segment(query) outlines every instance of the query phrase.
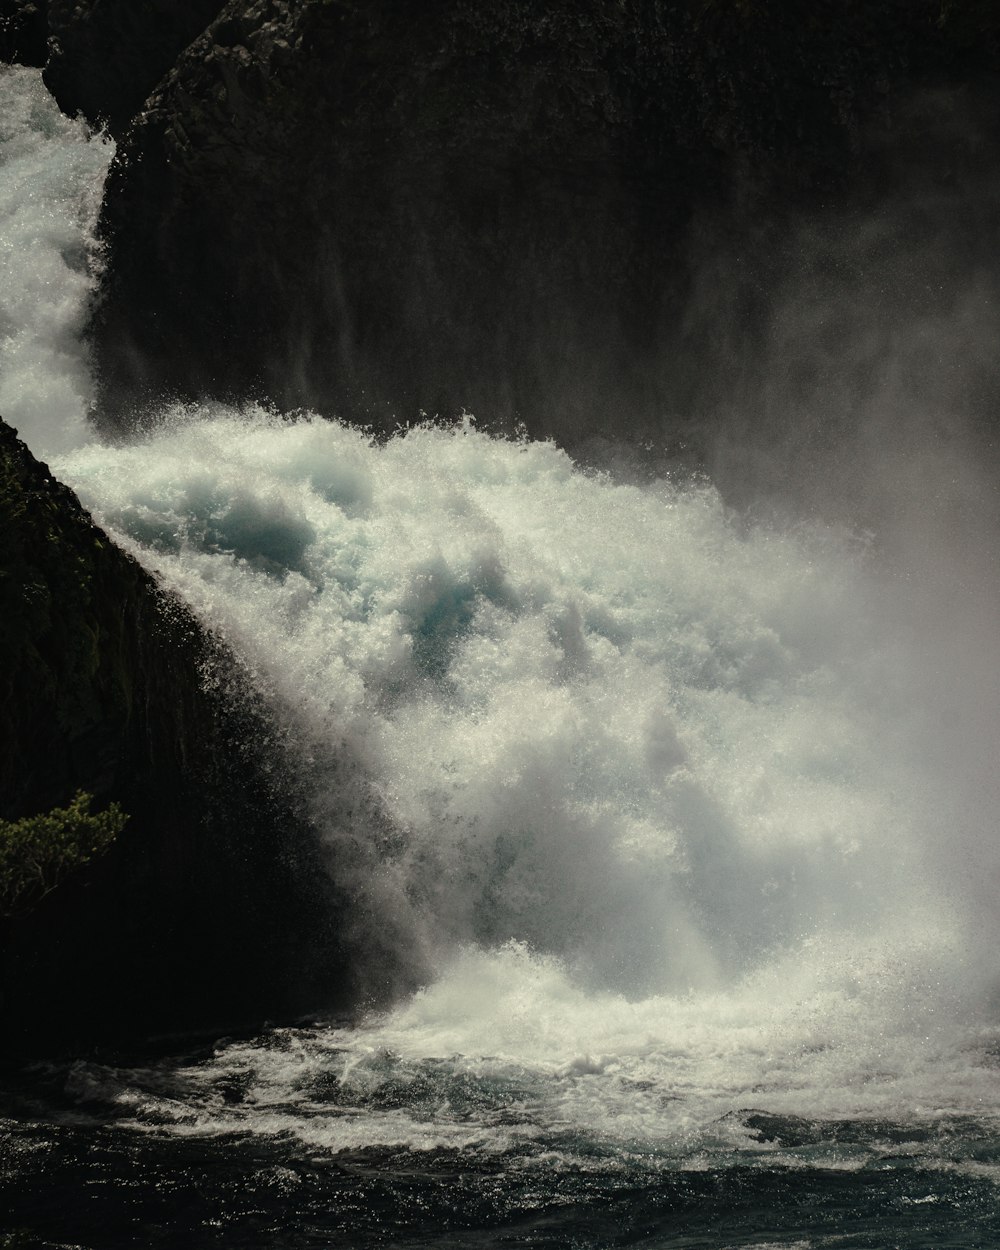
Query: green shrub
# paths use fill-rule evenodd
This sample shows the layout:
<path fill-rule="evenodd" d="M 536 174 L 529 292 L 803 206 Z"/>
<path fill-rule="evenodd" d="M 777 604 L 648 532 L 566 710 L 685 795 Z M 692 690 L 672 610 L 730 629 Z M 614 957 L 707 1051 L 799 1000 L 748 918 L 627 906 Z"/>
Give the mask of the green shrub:
<path fill-rule="evenodd" d="M 9 917 L 25 913 L 60 884 L 73 871 L 107 850 L 124 827 L 128 818 L 114 802 L 103 813 L 91 814 L 89 810 L 92 796 L 80 791 L 67 807 L 12 822 L 0 820 L 0 916 Z"/>

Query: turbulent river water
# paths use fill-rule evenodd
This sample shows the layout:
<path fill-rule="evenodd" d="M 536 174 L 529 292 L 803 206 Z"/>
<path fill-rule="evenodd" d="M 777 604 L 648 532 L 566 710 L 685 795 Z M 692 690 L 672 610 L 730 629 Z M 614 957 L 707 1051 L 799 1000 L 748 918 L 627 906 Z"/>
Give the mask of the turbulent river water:
<path fill-rule="evenodd" d="M 112 534 L 244 657 L 305 760 L 315 818 L 354 910 L 347 916 L 376 998 L 388 977 L 423 986 L 391 1008 L 115 1066 L 89 1059 L 30 1067 L 0 1092 L 0 1176 L 11 1245 L 77 1247 L 708 1247 L 990 1247 L 1000 1244 L 1000 1021 L 996 1008 L 996 685 L 988 594 L 956 605 L 947 540 L 909 516 L 912 544 L 823 522 L 756 520 L 728 509 L 711 483 L 689 478 L 640 483 L 578 467 L 553 445 L 490 438 L 474 425 L 413 428 L 386 442 L 322 419 L 223 406 L 164 410 L 154 430 L 112 447 L 88 431 L 88 361 L 77 336 L 101 260 L 90 239 L 111 147 L 56 111 L 33 70 L 0 73 L 0 410 Z"/>

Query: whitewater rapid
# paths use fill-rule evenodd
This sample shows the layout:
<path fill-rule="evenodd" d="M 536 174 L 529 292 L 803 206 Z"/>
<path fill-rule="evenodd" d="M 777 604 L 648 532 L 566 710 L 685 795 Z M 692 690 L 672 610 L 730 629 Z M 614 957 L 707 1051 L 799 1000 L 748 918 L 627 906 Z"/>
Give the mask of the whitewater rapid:
<path fill-rule="evenodd" d="M 701 1151 L 749 1140 L 724 1117 L 755 1105 L 790 1116 L 890 1116 L 899 1121 L 998 1112 L 989 993 L 995 923 L 975 901 L 995 868 L 990 788 L 969 780 L 961 731 L 937 724 L 935 651 L 913 620 L 913 565 L 899 575 L 867 537 L 821 521 L 757 520 L 730 511 L 710 482 L 686 477 L 646 484 L 582 469 L 554 445 L 491 438 L 470 418 L 449 429 L 418 425 L 387 441 L 321 418 L 217 405 L 164 408 L 149 431 L 126 445 L 105 446 L 86 425 L 92 390 L 78 336 L 100 269 L 92 228 L 110 148 L 56 112 L 31 71 L 4 71 L 0 243 L 12 280 L 1 293 L 0 408 L 112 535 L 240 655 L 285 729 L 332 872 L 350 900 L 341 919 L 363 969 L 359 980 L 373 1008 L 351 1023 L 222 1046 L 215 1059 L 157 1089 L 155 1075 L 77 1066 L 82 1100 L 107 1100 L 157 1132 L 290 1134 L 332 1150 L 391 1144 L 506 1149 L 514 1139 L 587 1131 L 611 1142 L 677 1148 L 694 1167 Z M 334 1115 L 315 1091 L 331 1073 L 349 1104 Z M 244 1095 L 238 1106 L 219 1089 L 239 1076 Z M 975 886 L 950 864 L 975 863 Z"/>
<path fill-rule="evenodd" d="M 886 926 L 919 895 L 918 837 L 931 799 L 900 757 L 902 726 L 884 706 L 900 698 L 907 672 L 870 616 L 864 562 L 820 531 L 787 536 L 767 527 L 740 530 L 709 485 L 634 487 L 580 472 L 552 445 L 502 442 L 473 430 L 416 429 L 383 445 L 331 422 L 219 410 L 175 413 L 157 434 L 124 448 L 91 445 L 55 464 L 99 519 L 246 658 L 318 767 L 316 803 L 379 926 L 398 929 L 400 948 L 438 958 L 458 941 L 522 941 L 569 961 L 583 980 L 632 992 L 701 990 L 729 983 L 767 953 L 824 932 Z M 347 798 L 370 828 L 341 816 Z"/>
<path fill-rule="evenodd" d="M 345 919 L 378 1001 L 387 975 L 425 986 L 387 1014 L 265 1059 L 254 1126 L 263 1128 L 271 1080 L 287 1094 L 311 1063 L 332 1065 L 347 1085 L 389 1065 L 443 1062 L 452 1071 L 536 1072 L 544 1120 L 661 1141 L 748 1104 L 791 1113 L 915 1115 L 994 1104 L 991 1069 L 969 1056 L 984 1040 L 976 1009 L 984 988 L 970 947 L 976 936 L 927 858 L 949 814 L 914 733 L 913 673 L 886 587 L 862 542 L 822 526 L 747 525 L 703 481 L 633 486 L 579 469 L 553 445 L 495 440 L 473 426 L 416 428 L 385 443 L 325 420 L 221 409 L 174 410 L 158 432 L 124 448 L 90 444 L 57 465 L 104 526 L 246 658 L 304 759 L 332 871 L 354 900 Z M 482 1126 L 405 1114 L 412 1138 L 434 1144 L 479 1139 Z M 352 1126 L 351 1134 L 401 1133 L 399 1108 Z M 308 1123 L 301 1132 L 339 1135 L 344 1125 Z M 289 1131 L 287 1106 L 272 1129 Z"/>

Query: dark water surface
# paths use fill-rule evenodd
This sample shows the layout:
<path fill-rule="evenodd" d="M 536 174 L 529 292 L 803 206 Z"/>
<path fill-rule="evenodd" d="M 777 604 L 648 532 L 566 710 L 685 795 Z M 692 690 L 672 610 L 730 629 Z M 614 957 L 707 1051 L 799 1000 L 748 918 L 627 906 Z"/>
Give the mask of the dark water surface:
<path fill-rule="evenodd" d="M 334 1069 L 312 1072 L 283 1105 L 271 1101 L 264 1111 L 254 1103 L 254 1074 L 222 1047 L 214 1056 L 161 1060 L 144 1068 L 116 1069 L 88 1063 L 6 1074 L 0 1123 L 5 1245 L 109 1250 L 120 1247 L 490 1247 L 494 1246 L 727 1248 L 748 1247 L 986 1248 L 1000 1245 L 1000 1139 L 995 1118 L 951 1115 L 899 1124 L 876 1119 L 811 1120 L 754 1109 L 733 1111 L 691 1137 L 685 1150 L 675 1141 L 627 1140 L 546 1123 L 546 1092 L 537 1073 L 473 1079 L 450 1062 L 406 1063 L 394 1055 L 380 1055 L 381 1078 L 362 1101 Z M 396 1127 L 396 1136 L 431 1142 L 435 1123 L 461 1124 L 470 1131 L 464 1147 L 391 1144 L 336 1148 L 339 1127 L 347 1139 L 359 1120 Z M 286 1031 L 248 1043 L 262 1054 L 288 1047 Z M 514 1146 L 503 1135 L 512 1127 L 521 1133 Z"/>

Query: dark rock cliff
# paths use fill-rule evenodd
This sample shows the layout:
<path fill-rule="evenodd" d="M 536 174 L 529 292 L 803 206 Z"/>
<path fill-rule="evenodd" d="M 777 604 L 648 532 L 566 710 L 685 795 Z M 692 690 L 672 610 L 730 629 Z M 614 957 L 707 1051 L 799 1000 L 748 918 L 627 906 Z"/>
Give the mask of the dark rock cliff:
<path fill-rule="evenodd" d="M 15 63 L 32 66 L 43 66 L 48 56 L 48 7 L 47 0 L 0 0 L 0 62 Z"/>
<path fill-rule="evenodd" d="M 116 138 L 121 135 L 155 86 L 189 44 L 218 13 L 224 0 L 145 0 L 140 5 L 133 0 L 48 0 L 48 55 L 43 78 L 65 113 L 81 112 L 95 124 L 106 126 Z"/>
<path fill-rule="evenodd" d="M 929 235 L 917 199 L 934 200 L 941 178 L 962 179 L 999 146 L 1000 10 L 979 0 L 753 0 L 588 0 L 587 4 L 435 0 L 416 6 L 397 0 L 203 0 L 136 6 L 125 0 L 49 0 L 49 82 L 64 109 L 108 121 L 122 140 L 108 186 L 101 229 L 111 248 L 102 299 L 91 328 L 107 427 L 122 429 L 162 398 L 264 396 L 287 408 L 305 405 L 389 429 L 424 412 L 451 415 L 466 406 L 485 421 L 578 445 L 592 434 L 664 442 L 735 408 L 764 425 L 775 352 L 775 315 L 790 288 L 821 287 L 844 261 L 835 244 L 817 259 L 802 233 L 866 236 L 869 215 L 902 206 L 896 234 Z M 871 285 L 896 289 L 888 316 L 924 316 L 920 295 L 938 281 L 916 255 L 885 274 L 885 256 L 900 245 L 885 232 Z M 822 408 L 823 361 L 838 331 L 823 332 L 795 369 L 817 384 L 790 383 L 780 402 Z M 921 161 L 925 183 L 916 187 L 906 165 Z M 942 106 L 921 112 L 922 93 Z"/>
<path fill-rule="evenodd" d="M 898 187 L 897 148 L 920 152 L 927 127 L 913 121 L 912 96 L 920 89 L 996 97 L 996 21 L 965 6 L 932 0 L 737 4 L 682 0 L 534 4 L 439 0 L 418 6 L 387 0 L 348 4 L 309 0 L 231 0 L 157 86 L 127 133 L 109 181 L 101 230 L 112 245 L 104 298 L 92 329 L 109 420 L 128 426 L 136 408 L 166 392 L 187 397 L 264 394 L 283 406 L 309 405 L 388 428 L 420 414 L 471 409 L 484 420 L 574 442 L 589 434 L 664 435 L 685 414 L 754 401 L 763 333 L 782 283 L 800 262 L 793 224 L 803 212 L 858 214 Z"/>
<path fill-rule="evenodd" d="M 9 924 L 3 951 L 1 1049 L 28 1052 L 185 1029 L 216 1028 L 336 1002 L 342 983 L 334 923 L 337 907 L 311 831 L 297 815 L 289 779 L 282 776 L 282 745 L 231 656 L 96 527 L 72 494 L 34 460 L 9 426 L 0 424 L 0 814 L 11 819 L 64 804 L 78 788 L 94 794 L 98 808 L 115 799 L 131 818 L 111 852 L 64 883 L 32 913 Z"/>

